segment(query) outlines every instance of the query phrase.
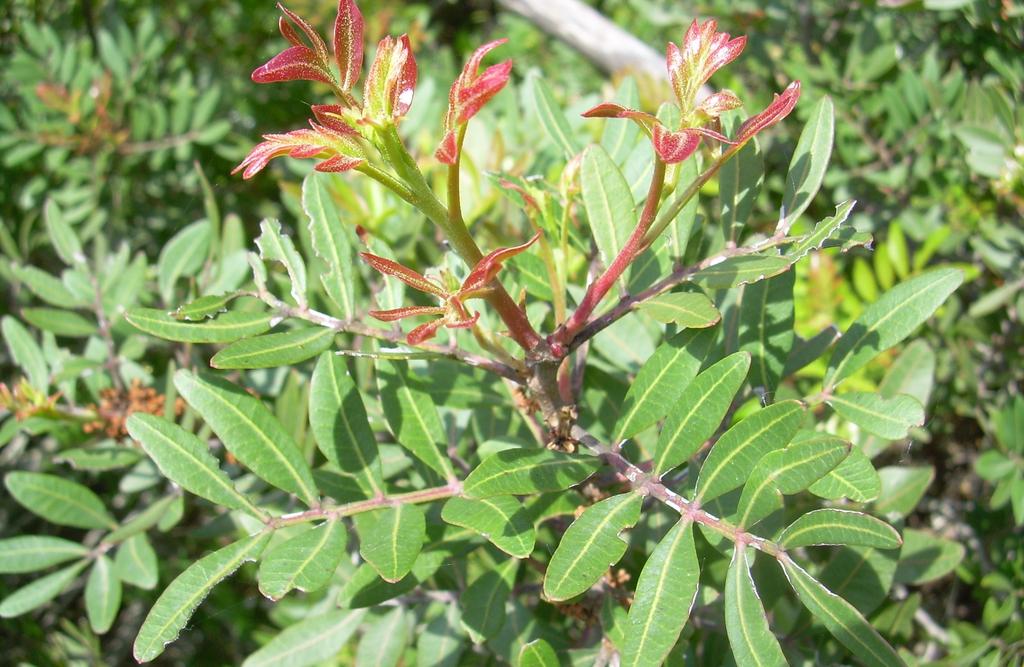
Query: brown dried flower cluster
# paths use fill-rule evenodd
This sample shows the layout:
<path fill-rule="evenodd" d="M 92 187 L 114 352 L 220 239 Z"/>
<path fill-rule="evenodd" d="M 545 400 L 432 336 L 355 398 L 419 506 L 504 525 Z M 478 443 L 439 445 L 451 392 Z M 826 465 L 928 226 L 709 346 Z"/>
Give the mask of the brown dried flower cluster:
<path fill-rule="evenodd" d="M 131 413 L 142 412 L 157 415 L 163 415 L 166 397 L 151 387 L 143 386 L 139 380 L 135 379 L 126 391 L 111 387 L 100 391 L 100 404 L 91 406 L 97 416 L 95 420 L 85 424 L 83 428 L 86 433 L 104 432 L 108 437 L 119 438 L 128 436 L 125 424 Z M 177 398 L 174 405 L 174 412 L 177 417 L 184 411 L 184 403 L 181 398 Z"/>

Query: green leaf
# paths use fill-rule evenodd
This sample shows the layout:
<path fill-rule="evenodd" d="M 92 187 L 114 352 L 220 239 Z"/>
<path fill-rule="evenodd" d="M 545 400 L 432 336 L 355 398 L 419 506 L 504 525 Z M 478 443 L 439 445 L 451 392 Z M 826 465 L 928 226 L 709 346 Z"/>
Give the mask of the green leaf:
<path fill-rule="evenodd" d="M 933 314 L 936 310 L 963 281 L 963 273 L 958 269 L 937 269 L 922 274 L 891 289 L 865 309 L 841 337 L 832 354 L 824 381 L 826 389 L 832 388 L 864 366 L 881 352 L 888 349 L 905 338 Z"/>
<path fill-rule="evenodd" d="M 903 545 L 894 578 L 894 582 L 911 585 L 921 585 L 938 579 L 953 571 L 964 558 L 966 550 L 963 544 L 952 540 L 936 536 L 926 531 L 906 528 L 903 533 Z"/>
<path fill-rule="evenodd" d="M 86 583 L 84 597 L 87 616 L 92 630 L 98 634 L 104 634 L 111 628 L 121 606 L 122 588 L 121 581 L 115 574 L 113 563 L 104 554 L 96 559 Z"/>
<path fill-rule="evenodd" d="M 285 429 L 261 401 L 253 397 L 237 386 L 213 376 L 197 376 L 183 369 L 175 373 L 174 380 L 175 386 L 191 407 L 195 409 L 218 436 L 226 448 L 254 473 L 275 487 L 295 494 L 309 506 L 316 506 L 318 497 L 311 471 L 299 448 Z"/>
<path fill-rule="evenodd" d="M 887 398 L 878 393 L 870 392 L 848 392 L 843 394 L 830 396 L 827 401 L 841 417 L 859 426 L 870 433 L 891 440 L 906 438 L 910 428 L 923 425 L 925 416 L 923 407 L 918 400 L 905 394 L 900 394 Z"/>
<path fill-rule="evenodd" d="M 746 286 L 743 291 L 740 307 L 738 341 L 739 349 L 750 353 L 753 361 L 750 374 L 750 385 L 772 395 L 779 384 L 794 338 L 793 324 L 794 318 L 793 288 L 796 274 L 791 271 L 774 278 Z"/>
<path fill-rule="evenodd" d="M 564 490 L 584 480 L 598 470 L 602 464 L 599 458 L 581 454 L 572 455 L 552 450 L 536 448 L 515 448 L 501 451 L 486 458 L 468 475 L 463 485 L 464 495 L 473 498 L 485 498 L 506 495 L 524 495 Z"/>
<path fill-rule="evenodd" d="M 209 362 L 212 367 L 220 369 L 242 369 L 273 368 L 294 365 L 318 355 L 332 345 L 336 332 L 332 329 L 320 327 L 303 327 L 279 333 L 266 334 L 234 342 L 216 354 Z"/>
<path fill-rule="evenodd" d="M 118 578 L 124 582 L 142 589 L 149 590 L 155 587 L 158 581 L 158 563 L 156 554 L 146 535 L 140 533 L 129 538 L 118 547 L 114 562 L 114 570 Z"/>
<path fill-rule="evenodd" d="M 737 509 L 737 526 L 749 527 L 783 506 L 782 495 L 798 493 L 820 479 L 842 461 L 850 453 L 851 445 L 840 438 L 826 434 L 813 432 L 799 440 L 795 439 L 787 448 L 769 453 L 758 462 L 745 485 Z"/>
<path fill-rule="evenodd" d="M 242 539 L 205 556 L 192 564 L 174 579 L 159 597 L 147 615 L 134 642 L 133 655 L 137 662 L 149 662 L 161 654 L 167 644 L 175 640 L 201 602 L 219 582 L 229 576 L 245 562 L 256 560 L 269 540 L 272 533 L 264 532 Z"/>
<path fill-rule="evenodd" d="M 360 666 L 369 665 L 376 667 L 398 667 L 408 644 L 411 631 L 417 620 L 415 614 L 399 606 L 373 621 L 362 623 L 363 631 L 355 654 L 355 664 Z"/>
<path fill-rule="evenodd" d="M 551 601 L 561 601 L 570 599 L 585 592 L 613 565 L 623 556 L 628 545 L 620 536 L 621 532 L 631 527 L 638 521 L 643 498 L 639 494 L 627 493 L 610 497 L 587 508 L 565 532 L 548 565 L 544 579 L 543 589 L 545 598 Z"/>
<path fill-rule="evenodd" d="M 559 667 L 561 664 L 557 655 L 549 643 L 543 639 L 537 639 L 527 643 L 522 646 L 518 655 L 518 667 Z"/>
<path fill-rule="evenodd" d="M 854 448 L 844 460 L 824 477 L 810 486 L 808 491 L 825 499 L 835 500 L 845 497 L 856 502 L 869 502 L 877 498 L 881 488 L 881 482 L 878 473 L 869 460 L 860 449 Z"/>
<path fill-rule="evenodd" d="M 0 573 L 8 574 L 32 572 L 45 569 L 51 566 L 88 555 L 89 550 L 81 544 L 57 537 L 29 535 L 21 535 L 0 540 Z"/>
<path fill-rule="evenodd" d="M 837 206 L 835 214 L 818 222 L 811 232 L 797 240 L 787 251 L 785 255 L 790 261 L 794 263 L 804 257 L 812 251 L 820 249 L 838 233 L 843 224 L 848 218 L 853 208 L 856 204 L 856 200 L 847 200 Z"/>
<path fill-rule="evenodd" d="M 579 151 L 568 122 L 560 107 L 555 102 L 551 90 L 543 79 L 538 74 L 531 74 L 529 81 L 535 113 L 536 113 L 546 134 L 565 154 L 566 159 L 576 155 Z"/>
<path fill-rule="evenodd" d="M 76 308 L 89 305 L 88 301 L 80 298 L 69 290 L 60 279 L 34 266 L 29 265 L 21 266 L 13 263 L 10 268 L 15 278 L 22 283 L 36 296 L 51 305 L 60 308 Z"/>
<path fill-rule="evenodd" d="M 655 474 L 661 476 L 693 456 L 704 442 L 714 434 L 728 410 L 748 371 L 751 361 L 750 353 L 739 352 L 728 356 L 701 372 L 686 388 L 679 397 L 675 407 L 671 409 L 659 435 L 653 461 Z"/>
<path fill-rule="evenodd" d="M 227 294 L 202 296 L 178 307 L 172 314 L 174 318 L 180 321 L 198 322 L 217 315 L 226 311 L 228 304 L 240 294 L 237 293 L 225 293 Z"/>
<path fill-rule="evenodd" d="M 0 329 L 11 357 L 24 373 L 30 385 L 41 392 L 46 392 L 49 386 L 49 369 L 41 349 L 38 344 L 22 323 L 9 315 L 3 317 L 0 321 Z"/>
<path fill-rule="evenodd" d="M 782 256 L 770 254 L 749 254 L 728 258 L 716 264 L 700 270 L 691 276 L 690 281 L 709 289 L 727 289 L 764 280 L 780 274 L 788 270 L 792 264 L 789 259 Z"/>
<path fill-rule="evenodd" d="M 834 115 L 833 104 L 830 97 L 824 96 L 814 108 L 808 121 L 804 127 L 792 157 L 787 176 L 782 205 L 782 213 L 778 229 L 787 233 L 791 226 L 808 207 L 821 186 L 831 154 L 834 134 Z"/>
<path fill-rule="evenodd" d="M 207 258 L 212 237 L 212 229 L 209 221 L 201 220 L 185 227 L 178 232 L 163 246 L 158 259 L 157 267 L 158 287 L 163 302 L 171 304 L 174 300 L 174 287 L 179 278 L 195 273 L 200 269 Z"/>
<path fill-rule="evenodd" d="M 410 572 L 422 548 L 425 537 L 425 515 L 420 507 L 410 504 L 402 504 L 356 515 L 354 521 L 360 540 L 360 554 L 378 573 L 387 582 L 397 582 Z"/>
<path fill-rule="evenodd" d="M 258 575 L 259 589 L 263 595 L 275 601 L 280 599 L 293 589 L 309 592 L 314 592 L 326 587 L 345 554 L 347 535 L 344 524 L 339 520 L 330 520 L 280 543 L 266 553 L 261 559 Z"/>
<path fill-rule="evenodd" d="M 460 597 L 460 604 L 462 608 L 461 622 L 473 642 L 479 644 L 497 634 L 505 623 L 506 617 L 505 603 L 511 594 L 520 561 L 513 558 L 505 561 L 494 568 L 485 571 L 473 581 Z"/>
<path fill-rule="evenodd" d="M 638 372 L 626 395 L 621 414 L 616 425 L 614 440 L 618 441 L 631 437 L 665 417 L 697 373 L 709 354 L 718 331 L 708 329 L 685 330 L 661 344 Z"/>
<path fill-rule="evenodd" d="M 825 508 L 811 511 L 801 516 L 784 530 L 779 539 L 780 545 L 787 549 L 810 546 L 837 545 L 863 546 L 884 549 L 896 549 L 902 544 L 902 540 L 896 530 L 886 523 L 872 516 L 858 512 L 831 508 Z"/>
<path fill-rule="evenodd" d="M 639 307 L 639 311 L 648 315 L 660 322 L 676 324 L 680 328 L 703 328 L 711 326 L 720 321 L 721 315 L 708 297 L 701 292 L 675 292 L 661 295 L 642 302 Z"/>
<path fill-rule="evenodd" d="M 5 486 L 17 502 L 33 513 L 55 524 L 86 529 L 108 529 L 117 527 L 117 523 L 107 510 L 98 496 L 85 486 L 54 475 L 23 471 L 15 471 L 7 474 L 4 479 Z"/>
<path fill-rule="evenodd" d="M 699 581 L 699 561 L 695 550 L 693 523 L 684 519 L 678 522 L 658 544 L 644 566 L 637 584 L 633 602 L 629 612 L 625 643 L 622 649 L 622 667 L 639 667 L 662 664 L 676 642 L 687 621 L 697 593 Z"/>
<path fill-rule="evenodd" d="M 722 228 L 727 238 L 734 241 L 739 239 L 743 228 L 749 220 L 764 179 L 764 170 L 763 157 L 758 141 L 754 138 L 733 157 L 723 165 L 719 172 L 719 184 Z"/>
<path fill-rule="evenodd" d="M 261 235 L 256 239 L 256 244 L 260 251 L 260 258 L 266 261 L 276 261 L 282 264 L 285 268 L 289 277 L 291 295 L 297 305 L 303 308 L 306 304 L 307 280 L 306 269 L 303 259 L 296 249 L 290 237 L 282 234 L 280 222 L 276 220 L 266 219 L 260 223 Z"/>
<path fill-rule="evenodd" d="M 197 343 L 229 343 L 238 339 L 261 334 L 270 329 L 273 315 L 268 313 L 235 311 L 222 314 L 214 318 L 198 322 L 182 322 L 162 310 L 138 307 L 129 309 L 125 315 L 126 319 L 139 330 L 156 337 L 178 342 Z"/>
<path fill-rule="evenodd" d="M 609 266 L 622 250 L 636 224 L 636 217 L 629 185 L 613 160 L 600 145 L 591 145 L 584 151 L 580 171 L 580 184 L 583 201 L 594 242 L 597 247 L 601 261 L 605 267 Z"/>
<path fill-rule="evenodd" d="M 96 471 L 104 471 L 127 467 L 135 464 L 142 458 L 142 454 L 136 448 L 113 445 L 102 445 L 98 446 L 67 449 L 62 451 L 56 461 L 69 463 L 74 469 Z"/>
<path fill-rule="evenodd" d="M 904 663 L 890 646 L 853 606 L 827 589 L 793 561 L 786 559 L 779 561 L 788 579 L 804 606 L 844 645 L 857 657 L 858 661 L 870 666 L 887 667 L 906 667 Z"/>
<path fill-rule="evenodd" d="M 96 321 L 80 314 L 64 310 L 49 308 L 24 308 L 21 312 L 22 316 L 28 323 L 37 328 L 63 337 L 88 337 L 98 332 Z"/>
<path fill-rule="evenodd" d="M 354 476 L 361 489 L 370 497 L 384 494 L 383 481 L 378 451 L 374 434 L 369 424 L 365 407 L 361 395 L 349 373 L 344 359 L 326 351 L 321 356 L 314 369 L 311 380 L 308 412 L 311 431 L 321 452 L 344 473 Z"/>
<path fill-rule="evenodd" d="M 752 576 L 745 546 L 737 544 L 734 550 L 725 585 L 724 598 L 726 630 L 736 664 L 775 667 L 788 665 L 777 639 L 772 632 Z"/>
<path fill-rule="evenodd" d="M 180 518 L 183 511 L 183 494 L 171 494 L 152 503 L 129 519 L 124 521 L 120 527 L 110 532 L 105 538 L 106 543 L 115 544 L 148 530 L 154 526 L 159 526 L 161 530 L 166 530 L 166 527 L 173 526 Z M 155 476 L 156 470 L 151 473 Z"/>
<path fill-rule="evenodd" d="M 446 438 L 443 425 L 430 395 L 409 382 L 410 370 L 406 362 L 382 360 L 378 364 L 377 377 L 382 407 L 388 424 L 398 442 L 420 460 L 443 477 L 447 478 L 455 474 L 445 453 Z"/>
<path fill-rule="evenodd" d="M 82 264 L 86 261 L 80 241 L 72 228 L 65 220 L 57 203 L 50 198 L 44 203 L 43 217 L 47 233 L 51 243 L 60 258 L 68 265 Z"/>
<path fill-rule="evenodd" d="M 487 538 L 497 547 L 506 553 L 516 558 L 527 558 L 535 547 L 536 535 L 530 514 L 516 497 L 508 495 L 479 499 L 455 497 L 447 501 L 442 510 L 442 519 L 450 524 L 471 529 Z"/>
<path fill-rule="evenodd" d="M 879 471 L 881 489 L 874 507 L 874 512 L 879 515 L 903 517 L 911 513 L 917 505 L 934 479 L 936 471 L 930 466 L 890 466 Z"/>
<path fill-rule="evenodd" d="M 186 490 L 217 505 L 233 509 L 244 509 L 259 517 L 260 513 L 246 497 L 238 491 L 226 473 L 220 468 L 217 460 L 209 451 L 206 445 L 194 435 L 177 425 L 154 415 L 136 411 L 129 418 L 126 425 L 129 433 L 142 447 L 165 476 Z"/>
<path fill-rule="evenodd" d="M 455 667 L 458 663 L 465 646 L 460 627 L 460 615 L 458 605 L 449 605 L 446 611 L 428 622 L 417 640 L 416 651 L 416 667 Z"/>
<path fill-rule="evenodd" d="M 35 580 L 28 584 L 14 591 L 0 602 L 0 618 L 13 618 L 29 612 L 51 601 L 63 592 L 87 565 L 89 561 L 84 560 Z"/>
<path fill-rule="evenodd" d="M 353 268 L 353 241 L 341 214 L 331 197 L 328 187 L 327 176 L 312 173 L 304 179 L 302 189 L 302 206 L 309 220 L 309 229 L 314 251 L 327 264 L 327 270 L 320 278 L 326 293 L 339 309 L 342 316 L 348 320 L 356 315 L 355 282 L 355 272 Z"/>
<path fill-rule="evenodd" d="M 278 667 L 284 665 L 291 667 L 304 667 L 323 663 L 335 657 L 360 626 L 366 614 L 365 610 L 332 610 L 320 615 L 305 619 L 286 628 L 257 651 L 247 657 L 241 667 Z"/>
<path fill-rule="evenodd" d="M 784 448 L 792 439 L 798 430 L 804 414 L 803 406 L 797 401 L 791 400 L 781 402 L 760 410 L 738 423 L 721 436 L 712 447 L 700 471 L 696 486 L 696 500 L 705 503 L 742 485 L 747 479 L 758 461 L 768 453 Z"/>

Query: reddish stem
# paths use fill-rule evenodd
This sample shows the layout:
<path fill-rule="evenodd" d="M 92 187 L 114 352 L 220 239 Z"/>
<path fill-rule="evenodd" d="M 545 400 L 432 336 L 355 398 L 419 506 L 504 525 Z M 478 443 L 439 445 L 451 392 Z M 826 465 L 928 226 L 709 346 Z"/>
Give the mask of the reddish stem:
<path fill-rule="evenodd" d="M 655 218 L 659 205 L 665 178 L 666 164 L 656 156 L 654 170 L 644 208 L 638 222 L 626 244 L 601 276 L 592 282 L 577 309 L 570 318 L 554 335 L 555 341 L 563 345 L 569 345 L 580 330 L 584 327 L 596 308 L 629 266 L 644 249 L 645 236 Z"/>

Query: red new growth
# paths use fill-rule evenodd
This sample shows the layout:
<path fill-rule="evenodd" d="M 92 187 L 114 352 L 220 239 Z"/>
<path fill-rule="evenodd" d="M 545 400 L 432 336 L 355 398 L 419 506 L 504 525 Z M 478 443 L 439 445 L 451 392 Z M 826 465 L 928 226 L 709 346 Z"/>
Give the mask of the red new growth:
<path fill-rule="evenodd" d="M 505 261 L 529 248 L 540 236 L 539 232 L 527 242 L 518 246 L 497 249 L 482 258 L 473 268 L 458 290 L 453 292 L 417 272 L 394 261 L 366 252 L 360 253 L 361 257 L 375 269 L 384 274 L 392 276 L 413 288 L 440 298 L 440 306 L 410 306 L 382 311 L 370 311 L 370 315 L 378 320 L 391 322 L 408 317 L 428 315 L 441 316 L 432 321 L 414 328 L 407 336 L 407 342 L 413 346 L 433 338 L 442 326 L 453 329 L 473 327 L 479 317 L 479 313 L 470 314 L 464 303 L 466 300 L 485 297 L 491 282 L 496 276 Z"/>
<path fill-rule="evenodd" d="M 457 161 L 458 153 L 457 131 L 459 127 L 467 122 L 492 98 L 507 84 L 511 72 L 512 64 L 511 59 L 489 67 L 479 74 L 480 64 L 487 53 L 505 43 L 508 39 L 500 39 L 488 43 L 476 49 L 467 62 L 462 72 L 450 89 L 449 104 L 444 123 L 445 135 L 434 156 L 445 164 L 453 164 Z"/>

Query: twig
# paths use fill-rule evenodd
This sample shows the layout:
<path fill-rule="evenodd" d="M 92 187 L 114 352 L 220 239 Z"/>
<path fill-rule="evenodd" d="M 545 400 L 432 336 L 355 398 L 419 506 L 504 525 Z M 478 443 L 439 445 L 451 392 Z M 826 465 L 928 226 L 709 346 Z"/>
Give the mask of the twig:
<path fill-rule="evenodd" d="M 265 521 L 268 528 L 274 530 L 287 526 L 321 520 L 337 519 L 386 507 L 392 507 L 408 504 L 421 504 L 449 498 L 461 494 L 462 484 L 457 479 L 443 486 L 434 487 L 406 493 L 379 497 L 331 507 L 322 507 L 270 518 Z"/>

